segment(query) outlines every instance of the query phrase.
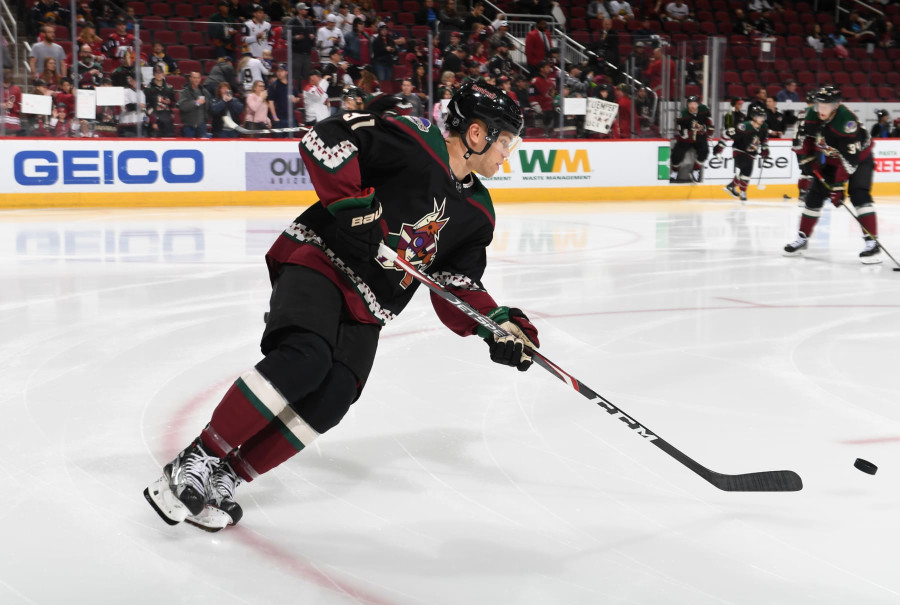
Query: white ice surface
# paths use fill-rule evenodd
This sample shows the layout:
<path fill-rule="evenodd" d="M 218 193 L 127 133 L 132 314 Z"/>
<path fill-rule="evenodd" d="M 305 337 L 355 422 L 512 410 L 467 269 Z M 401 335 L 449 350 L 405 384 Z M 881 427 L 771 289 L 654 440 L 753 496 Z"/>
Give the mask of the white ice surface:
<path fill-rule="evenodd" d="M 806 483 L 799 493 L 747 494 L 720 492 L 538 367 L 523 374 L 491 364 L 479 339 L 460 339 L 439 324 L 424 292 L 384 331 L 376 365 L 363 397 L 338 427 L 279 468 L 237 491 L 246 515 L 240 525 L 217 534 L 163 524 L 140 494 L 166 461 L 198 433 L 233 378 L 256 362 L 269 290 L 262 254 L 295 213 L 293 209 L 82 211 L 15 211 L 0 216 L 0 604 L 237 604 L 518 605 L 635 604 L 858 605 L 900 603 L 897 545 L 900 541 L 900 273 L 859 264 L 859 228 L 846 212 L 827 208 L 805 258 L 782 258 L 779 250 L 795 233 L 799 212 L 792 202 L 706 202 L 501 206 L 484 282 L 498 301 L 526 309 L 540 330 L 542 350 L 550 359 L 701 463 L 724 474 L 792 468 Z M 900 205 L 878 205 L 882 241 L 900 255 Z M 856 456 L 880 465 L 874 477 L 852 468 Z"/>

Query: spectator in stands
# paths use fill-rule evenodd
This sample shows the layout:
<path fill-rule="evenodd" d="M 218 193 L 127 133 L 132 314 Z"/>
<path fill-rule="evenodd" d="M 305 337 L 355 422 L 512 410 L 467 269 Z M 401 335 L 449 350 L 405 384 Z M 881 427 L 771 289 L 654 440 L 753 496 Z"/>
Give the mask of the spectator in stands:
<path fill-rule="evenodd" d="M 653 58 L 648 67 L 646 75 L 652 90 L 658 95 L 662 95 L 663 81 L 663 73 L 666 68 L 666 63 L 668 63 L 669 85 L 669 94 L 674 95 L 675 72 L 676 68 L 674 60 L 666 56 L 662 48 L 656 47 L 653 52 Z"/>
<path fill-rule="evenodd" d="M 877 122 L 871 127 L 870 134 L 872 138 L 890 138 L 890 115 L 888 111 L 884 109 L 878 109 L 876 112 L 876 116 Z"/>
<path fill-rule="evenodd" d="M 465 21 L 456 10 L 456 0 L 445 0 L 444 6 L 440 10 L 438 16 L 441 26 L 441 31 L 449 31 L 458 30 L 464 27 Z"/>
<path fill-rule="evenodd" d="M 316 45 L 316 30 L 314 22 L 309 17 L 309 7 L 305 2 L 300 2 L 295 5 L 295 13 L 283 27 L 284 36 L 290 40 L 294 75 L 297 81 L 304 81 L 308 78 L 312 68 L 311 52 Z"/>
<path fill-rule="evenodd" d="M 261 0 L 260 4 L 262 5 L 269 21 L 273 23 L 282 22 L 288 11 L 285 9 L 289 9 L 288 2 L 281 0 Z"/>
<path fill-rule="evenodd" d="M 102 45 L 102 49 L 108 58 L 118 59 L 122 59 L 126 49 L 132 47 L 134 43 L 134 38 L 133 34 L 127 32 L 126 28 L 127 24 L 124 18 L 120 17 L 116 21 L 115 30 L 107 38 Z"/>
<path fill-rule="evenodd" d="M 188 82 L 180 92 L 178 98 L 178 106 L 183 126 L 183 136 L 190 138 L 207 138 L 207 123 L 209 115 L 209 109 L 210 97 L 206 90 L 200 85 L 201 79 L 201 73 L 194 71 L 189 74 Z"/>
<path fill-rule="evenodd" d="M 244 97 L 244 91 L 239 81 L 230 56 L 219 57 L 217 62 L 211 69 L 204 83 L 208 96 L 211 98 L 215 96 L 219 86 L 223 82 L 228 83 L 232 93 L 240 99 Z"/>
<path fill-rule="evenodd" d="M 509 54 L 509 49 L 507 41 L 503 40 L 498 43 L 494 50 L 494 52 L 487 64 L 487 72 L 496 78 L 502 76 L 508 76 L 512 74 L 513 70 L 513 64 Z"/>
<path fill-rule="evenodd" d="M 166 74 L 178 74 L 180 73 L 176 62 L 167 54 L 163 45 L 159 42 L 155 42 L 152 47 L 152 52 L 147 62 L 153 67 L 159 65 L 162 67 Z"/>
<path fill-rule="evenodd" d="M 36 34 L 40 33 L 46 25 L 50 25 L 54 26 L 58 23 L 64 23 L 67 15 L 68 11 L 64 8 L 55 0 L 37 0 L 30 10 L 31 22 L 34 28 L 33 32 Z"/>
<path fill-rule="evenodd" d="M 456 46 L 451 51 L 451 52 L 444 56 L 442 64 L 442 70 L 454 73 L 457 77 L 461 78 L 466 71 L 466 59 L 468 54 L 466 49 L 462 46 Z"/>
<path fill-rule="evenodd" d="M 271 29 L 271 23 L 266 20 L 267 16 L 262 6 L 258 4 L 254 4 L 252 8 L 253 14 L 252 19 L 244 22 L 242 29 L 242 38 L 244 46 L 249 50 L 252 55 L 257 58 L 262 58 L 264 51 L 271 48 L 269 40 Z"/>
<path fill-rule="evenodd" d="M 246 97 L 246 110 L 244 127 L 249 130 L 256 131 L 271 128 L 271 121 L 269 117 L 269 108 L 267 103 L 268 93 L 265 83 L 261 80 L 257 80 L 252 83 L 250 91 Z"/>
<path fill-rule="evenodd" d="M 118 136 L 123 137 L 134 137 L 138 136 L 138 124 L 143 126 L 146 116 L 146 97 L 143 91 L 138 91 L 134 70 L 131 68 L 125 76 L 126 85 L 124 92 L 124 100 L 123 111 L 120 112 L 118 122 Z"/>
<path fill-rule="evenodd" d="M 75 117 L 75 101 L 74 88 L 71 78 L 65 77 L 60 79 L 58 89 L 54 95 L 54 102 L 59 103 L 61 102 L 65 104 L 67 108 L 69 116 Z"/>
<path fill-rule="evenodd" d="M 689 6 L 682 0 L 675 0 L 666 4 L 665 9 L 664 19 L 670 21 L 682 22 L 693 19 L 693 14 Z"/>
<path fill-rule="evenodd" d="M 604 3 L 600 0 L 591 0 L 587 6 L 586 12 L 588 19 L 602 19 L 611 18 Z"/>
<path fill-rule="evenodd" d="M 337 47 L 343 49 L 345 45 L 343 35 L 340 29 L 336 28 L 336 20 L 333 15 L 326 16 L 326 26 L 319 29 L 317 33 L 317 48 L 320 56 L 328 56 L 332 47 Z"/>
<path fill-rule="evenodd" d="M 631 75 L 638 80 L 643 80 L 650 63 L 650 56 L 647 52 L 645 42 L 639 40 L 635 43 L 632 56 L 635 68 L 635 73 Z"/>
<path fill-rule="evenodd" d="M 634 13 L 630 3 L 626 0 L 610 0 L 608 3 L 608 11 L 611 17 L 612 18 L 627 22 L 634 19 Z"/>
<path fill-rule="evenodd" d="M 894 119 L 893 124 L 893 128 L 890 135 L 891 138 L 900 138 L 900 117 Z"/>
<path fill-rule="evenodd" d="M 384 81 L 393 79 L 393 68 L 398 56 L 398 49 L 393 37 L 388 26 L 382 22 L 378 29 L 378 34 L 373 38 L 372 45 L 372 62 L 379 80 Z"/>
<path fill-rule="evenodd" d="M 653 109 L 652 102 L 652 98 L 649 93 L 649 89 L 645 87 L 641 87 L 637 89 L 633 103 L 634 112 L 636 116 L 638 132 L 638 136 L 641 136 L 652 127 L 652 115 Z"/>
<path fill-rule="evenodd" d="M 133 49 L 129 47 L 125 51 L 122 56 L 122 60 L 121 65 L 114 70 L 110 75 L 114 86 L 127 87 L 128 85 L 127 79 L 129 75 L 134 76 L 134 71 L 137 67 L 135 61 Z"/>
<path fill-rule="evenodd" d="M 49 135 L 58 138 L 63 138 L 79 136 L 77 121 L 71 118 L 72 114 L 64 103 L 55 103 L 51 111 L 51 115 L 48 124 Z"/>
<path fill-rule="evenodd" d="M 425 64 L 417 62 L 412 64 L 412 72 L 410 78 L 413 84 L 414 92 L 419 96 L 422 103 L 426 103 L 428 98 L 428 76 Z"/>
<path fill-rule="evenodd" d="M 82 26 L 81 31 L 75 41 L 78 44 L 79 48 L 85 45 L 89 46 L 93 55 L 101 61 L 104 54 L 102 49 L 103 41 L 96 33 L 95 27 L 93 22 L 85 22 Z"/>
<path fill-rule="evenodd" d="M 92 52 L 91 47 L 87 45 L 82 45 L 79 51 L 78 60 L 78 76 L 79 80 L 78 89 L 93 89 L 99 85 L 103 77 L 103 70 L 102 66 Z M 69 76 L 73 76 L 73 70 L 70 69 Z"/>
<path fill-rule="evenodd" d="M 482 1 L 475 2 L 469 15 L 465 17 L 462 29 L 465 32 L 470 32 L 474 30 L 476 24 L 484 26 L 490 24 L 491 20 L 485 15 L 485 7 Z"/>
<path fill-rule="evenodd" d="M 841 32 L 833 32 L 835 33 L 828 34 L 826 47 L 833 47 L 835 50 L 835 56 L 842 59 L 848 57 L 849 53 L 846 48 L 847 40 Z"/>
<path fill-rule="evenodd" d="M 808 45 L 814 49 L 819 53 L 822 53 L 825 48 L 830 44 L 830 40 L 825 35 L 820 24 L 819 23 L 815 23 L 811 32 L 806 40 Z"/>
<path fill-rule="evenodd" d="M 368 62 L 371 58 L 371 41 L 364 27 L 365 21 L 358 19 L 353 22 L 350 33 L 345 36 L 345 45 L 344 49 L 346 56 L 357 62 Z M 369 51 L 366 57 L 362 57 L 363 39 L 366 40 L 366 47 Z"/>
<path fill-rule="evenodd" d="M 80 0 L 76 9 L 76 27 L 83 27 L 85 23 L 94 22 L 93 11 L 88 0 Z"/>
<path fill-rule="evenodd" d="M 356 85 L 364 91 L 368 96 L 380 92 L 380 87 L 379 82 L 375 74 L 374 68 L 370 65 L 365 65 L 361 72 L 360 78 Z"/>
<path fill-rule="evenodd" d="M 268 87 L 267 101 L 269 109 L 269 115 L 273 128 L 287 128 L 292 126 L 294 105 L 299 101 L 298 91 L 288 81 L 288 72 L 286 63 L 279 63 L 275 69 L 276 78 Z M 273 135 L 277 138 L 286 138 L 288 133 Z"/>
<path fill-rule="evenodd" d="M 776 98 L 777 102 L 800 102 L 800 97 L 797 91 L 797 82 L 792 79 L 787 79 L 784 84 L 784 88 L 778 92 Z"/>
<path fill-rule="evenodd" d="M 863 42 L 874 42 L 876 39 L 876 34 L 870 29 L 871 21 L 867 22 L 862 19 L 857 11 L 854 10 L 849 13 L 845 21 L 841 23 L 839 32 L 845 36 L 847 40 Z"/>
<path fill-rule="evenodd" d="M 60 71 L 57 67 L 57 60 L 53 56 L 45 58 L 43 71 L 36 77 L 46 82 L 48 88 L 51 92 L 55 92 L 58 88 L 61 77 Z"/>
<path fill-rule="evenodd" d="M 768 0 L 750 0 L 747 5 L 748 10 L 752 12 L 765 12 L 772 11 L 774 7 L 773 3 Z"/>
<path fill-rule="evenodd" d="M 598 57 L 615 65 L 619 65 L 619 37 L 618 33 L 613 27 L 613 19 L 604 19 L 602 23 L 602 29 L 596 33 L 594 40 L 590 48 Z"/>
<path fill-rule="evenodd" d="M 458 31 L 452 31 L 449 35 L 449 44 L 443 48 L 443 53 L 445 54 L 450 51 L 451 47 L 454 47 L 463 43 L 462 40 L 462 33 Z"/>
<path fill-rule="evenodd" d="M 220 82 L 216 90 L 216 93 L 210 103 L 211 127 L 212 138 L 237 138 L 238 134 L 236 130 L 224 128 L 224 117 L 227 116 L 236 123 L 239 123 L 242 114 L 244 110 L 244 106 L 243 102 L 236 98 L 230 85 L 226 82 Z"/>
<path fill-rule="evenodd" d="M 416 24 L 429 26 L 436 31 L 438 22 L 439 13 L 434 4 L 434 0 L 424 0 L 422 7 L 416 15 L 415 20 Z"/>
<path fill-rule="evenodd" d="M 533 28 L 526 36 L 525 44 L 526 62 L 532 77 L 538 75 L 543 61 L 548 58 L 549 52 L 553 45 L 550 37 L 547 32 L 547 23 L 545 18 L 538 18 Z"/>
<path fill-rule="evenodd" d="M 22 92 L 19 86 L 14 83 L 13 76 L 13 71 L 11 67 L 3 66 L 4 72 L 2 98 L 0 101 L 0 133 L 4 128 L 6 134 L 12 134 L 17 135 L 22 132 L 21 109 Z"/>
<path fill-rule="evenodd" d="M 446 139 L 447 133 L 446 120 L 449 115 L 448 104 L 453 95 L 453 88 L 443 86 L 439 88 L 439 99 L 434 105 L 432 112 L 433 123 L 438 127 Z"/>
<path fill-rule="evenodd" d="M 326 90 L 328 85 L 329 77 L 323 77 L 321 72 L 314 69 L 310 76 L 309 81 L 303 91 L 305 118 L 305 126 L 312 126 L 330 116 L 330 109 L 328 105 L 328 97 Z"/>
<path fill-rule="evenodd" d="M 726 113 L 723 118 L 723 125 L 722 134 L 723 138 L 732 139 L 735 135 L 737 127 L 747 119 L 747 115 L 742 112 L 742 108 L 744 101 L 738 97 L 734 97 L 730 99 L 731 110 Z"/>
<path fill-rule="evenodd" d="M 229 56 L 234 56 L 234 35 L 238 27 L 238 23 L 230 11 L 229 3 L 224 0 L 220 0 L 217 5 L 217 12 L 210 17 L 207 30 L 209 40 L 214 49 L 216 57 Z"/>
<path fill-rule="evenodd" d="M 338 11 L 335 15 L 337 20 L 336 25 L 342 32 L 345 37 L 352 31 L 352 26 L 355 19 L 355 15 L 351 13 L 349 4 L 345 2 L 341 2 L 338 7 Z"/>
<path fill-rule="evenodd" d="M 655 47 L 658 46 L 659 36 L 659 32 L 654 21 L 646 19 L 641 23 L 641 27 L 633 32 L 633 39 L 636 41 L 640 40 L 649 46 Z"/>
<path fill-rule="evenodd" d="M 265 66 L 261 59 L 252 56 L 249 51 L 245 51 L 236 69 L 237 77 L 242 86 L 245 95 L 252 92 L 253 83 L 258 80 L 263 81 L 270 72 Z"/>
<path fill-rule="evenodd" d="M 547 60 L 544 60 L 539 67 L 538 75 L 531 80 L 532 94 L 529 98 L 529 104 L 533 107 L 535 111 L 540 113 L 542 117 L 543 126 L 548 136 L 553 127 L 554 120 L 553 101 L 558 87 L 556 82 L 551 78 L 552 66 Z"/>
<path fill-rule="evenodd" d="M 900 46 L 900 36 L 898 36 L 898 31 L 892 21 L 886 21 L 884 25 L 884 29 L 879 39 L 878 46 L 885 49 Z"/>
<path fill-rule="evenodd" d="M 769 96 L 765 98 L 767 118 L 766 122 L 768 129 L 770 138 L 780 138 L 784 135 L 785 129 L 784 116 L 777 108 L 776 98 Z"/>
<path fill-rule="evenodd" d="M 61 70 L 65 64 L 66 54 L 63 48 L 55 42 L 55 25 L 45 25 L 43 31 L 43 40 L 33 45 L 29 58 L 29 66 L 32 77 L 36 78 L 45 71 L 44 64 L 48 58 L 52 58 L 56 60 L 56 69 L 59 76 L 64 75 Z"/>
<path fill-rule="evenodd" d="M 419 96 L 414 93 L 414 86 L 411 78 L 404 78 L 401 83 L 401 91 L 397 96 L 406 103 L 410 103 L 411 107 L 409 115 L 417 117 L 423 117 L 423 109 L 422 102 Z"/>
<path fill-rule="evenodd" d="M 145 89 L 146 102 L 147 106 L 149 137 L 175 137 L 174 126 L 173 109 L 176 103 L 176 94 L 174 89 L 165 79 L 166 72 L 162 65 L 158 65 L 153 68 L 153 78 Z"/>

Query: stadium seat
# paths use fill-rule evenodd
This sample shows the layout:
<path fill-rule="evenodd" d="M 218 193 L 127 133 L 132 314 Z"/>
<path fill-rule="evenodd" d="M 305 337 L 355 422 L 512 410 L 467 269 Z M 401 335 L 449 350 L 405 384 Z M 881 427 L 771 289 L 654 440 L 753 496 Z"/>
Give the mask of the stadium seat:
<path fill-rule="evenodd" d="M 197 20 L 207 21 L 215 14 L 217 13 L 217 7 L 210 4 L 205 5 L 201 5 L 197 7 Z"/>
<path fill-rule="evenodd" d="M 178 43 L 178 39 L 176 33 L 172 31 L 166 30 L 158 30 L 153 33 L 153 41 L 158 42 L 166 46 L 176 44 Z"/>
<path fill-rule="evenodd" d="M 150 5 L 150 9 L 149 14 L 158 17 L 168 17 L 172 16 L 172 8 L 170 4 L 161 2 L 155 2 Z M 176 6 L 182 6 L 181 4 Z"/>
<path fill-rule="evenodd" d="M 743 98 L 745 95 L 745 91 L 744 86 L 737 84 L 732 84 L 727 87 L 727 92 L 729 97 L 734 97 Z"/>
<path fill-rule="evenodd" d="M 193 19 L 197 16 L 196 7 L 192 4 L 179 3 L 175 5 L 174 14 L 176 16 L 185 18 L 189 19 Z"/>
<path fill-rule="evenodd" d="M 894 88 L 887 86 L 879 86 L 877 90 L 880 99 L 886 101 L 897 101 L 898 96 Z"/>
<path fill-rule="evenodd" d="M 187 81 L 186 77 L 179 75 L 167 75 L 166 80 L 176 91 L 183 89 L 186 81 Z"/>
<path fill-rule="evenodd" d="M 213 59 L 215 56 L 215 48 L 211 46 L 205 45 L 198 45 L 191 48 L 192 57 L 197 60 L 204 60 Z M 282 49 L 276 49 L 279 50 L 284 50 Z"/>
<path fill-rule="evenodd" d="M 131 1 L 126 4 L 126 8 L 133 8 L 135 16 L 142 17 L 148 15 L 148 11 L 147 6 L 145 2 Z"/>
<path fill-rule="evenodd" d="M 173 59 L 177 61 L 191 58 L 190 52 L 187 46 L 181 45 L 171 45 L 166 48 L 167 54 Z"/>
<path fill-rule="evenodd" d="M 869 80 L 866 73 L 857 71 L 853 72 L 850 72 L 851 76 L 851 81 L 853 85 L 860 86 L 864 86 L 868 85 Z"/>
<path fill-rule="evenodd" d="M 853 86 L 842 86 L 842 94 L 844 99 L 850 101 L 857 101 L 861 100 L 857 88 Z"/>
<path fill-rule="evenodd" d="M 815 87 L 816 81 L 814 74 L 808 71 L 801 71 L 796 73 L 796 78 L 798 83 L 802 88 L 806 88 Z"/>
<path fill-rule="evenodd" d="M 858 90 L 859 95 L 862 100 L 868 102 L 875 102 L 879 100 L 879 97 L 877 91 L 874 87 L 868 86 L 860 86 Z"/>
<path fill-rule="evenodd" d="M 188 59 L 180 60 L 178 62 L 179 71 L 183 74 L 189 74 L 194 71 L 202 73 L 203 68 L 201 62 L 196 60 Z"/>
<path fill-rule="evenodd" d="M 841 71 L 838 71 L 830 73 L 832 83 L 840 87 L 845 87 L 852 84 L 852 82 L 849 73 Z"/>
<path fill-rule="evenodd" d="M 204 37 L 205 37 L 203 32 L 195 31 L 182 31 L 180 34 L 180 40 L 182 45 L 191 46 L 199 45 L 205 43 Z"/>

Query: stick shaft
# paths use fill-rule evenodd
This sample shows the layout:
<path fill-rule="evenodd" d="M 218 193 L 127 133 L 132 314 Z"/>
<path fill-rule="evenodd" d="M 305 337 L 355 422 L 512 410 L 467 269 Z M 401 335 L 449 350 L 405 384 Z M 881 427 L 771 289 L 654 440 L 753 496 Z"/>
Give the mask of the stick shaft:
<path fill-rule="evenodd" d="M 568 385 L 587 399 L 603 408 L 609 415 L 614 416 L 640 436 L 650 442 L 717 488 L 726 491 L 797 491 L 802 489 L 802 480 L 795 472 L 786 470 L 761 472 L 736 475 L 728 475 L 715 472 L 698 463 L 667 442 L 658 435 L 562 369 L 538 351 L 532 352 L 535 363 Z M 449 303 L 497 336 L 509 335 L 500 326 L 418 270 L 382 242 L 379 256 L 391 261 Z"/>

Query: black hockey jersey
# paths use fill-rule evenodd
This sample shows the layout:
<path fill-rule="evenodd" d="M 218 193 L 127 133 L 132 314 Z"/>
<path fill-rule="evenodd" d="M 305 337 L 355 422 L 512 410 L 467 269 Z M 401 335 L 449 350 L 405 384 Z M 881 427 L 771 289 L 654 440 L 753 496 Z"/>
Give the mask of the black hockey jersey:
<path fill-rule="evenodd" d="M 756 157 L 761 150 L 768 148 L 768 128 L 765 122 L 758 129 L 750 119 L 739 124 L 735 130 L 733 138 L 733 151 L 736 153 L 743 153 L 751 156 Z"/>
<path fill-rule="evenodd" d="M 804 138 L 799 146 L 798 155 L 804 156 L 821 154 L 825 165 L 822 171 L 822 175 L 829 185 L 839 185 L 846 182 L 862 161 L 868 160 L 872 156 L 874 144 L 868 131 L 862 128 L 856 115 L 844 105 L 839 105 L 830 119 L 823 122 L 815 109 L 809 109 L 804 120 Z"/>
<path fill-rule="evenodd" d="M 699 104 L 697 113 L 691 114 L 686 107 L 676 122 L 676 140 L 682 142 L 693 142 L 699 140 L 704 140 L 713 133 L 713 129 L 709 110 L 704 104 Z"/>
<path fill-rule="evenodd" d="M 320 201 L 307 209 L 277 240 L 266 256 L 272 280 L 283 262 L 311 267 L 327 276 L 341 290 L 349 313 L 357 322 L 386 324 L 408 304 L 419 283 L 388 261 L 354 259 L 336 235 L 337 227 L 332 212 L 336 209 L 370 203 L 373 197 L 380 201 L 388 233 L 386 243 L 400 255 L 483 313 L 497 306 L 480 282 L 486 263 L 486 249 L 493 237 L 495 214 L 488 191 L 474 174 L 457 183 L 450 170 L 448 151 L 440 129 L 417 117 L 380 116 L 364 112 L 340 114 L 319 122 L 300 142 L 300 153 Z M 442 322 L 461 335 L 475 333 L 476 323 L 433 294 L 431 299 Z"/>

